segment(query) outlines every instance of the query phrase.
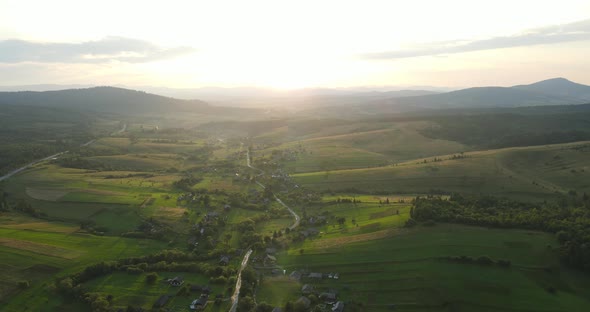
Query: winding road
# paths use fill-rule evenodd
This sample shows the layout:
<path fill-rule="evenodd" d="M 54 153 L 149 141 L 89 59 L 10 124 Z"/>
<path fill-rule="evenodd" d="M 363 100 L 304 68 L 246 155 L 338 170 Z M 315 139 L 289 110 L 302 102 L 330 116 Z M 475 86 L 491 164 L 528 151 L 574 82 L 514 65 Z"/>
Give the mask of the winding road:
<path fill-rule="evenodd" d="M 294 219 L 294 223 L 289 227 L 290 231 L 299 226 L 300 222 L 300 217 L 296 214 L 294 210 L 292 209 L 287 205 L 279 198 L 274 194 L 273 195 L 276 201 L 288 210 L 292 215 Z M 257 168 L 252 166 L 251 163 L 249 149 L 247 149 L 247 165 L 249 168 L 257 170 L 263 173 L 263 171 Z M 264 189 L 266 188 L 263 184 L 257 181 L 254 182 Z"/>
<path fill-rule="evenodd" d="M 236 311 L 239 299 L 239 294 L 241 286 L 241 274 L 243 270 L 247 265 L 250 256 L 252 252 L 251 248 L 245 255 L 242 261 L 241 266 L 239 271 L 234 293 L 231 298 L 232 302 L 232 305 L 229 312 L 234 312 Z M 284 207 L 292 214 L 294 218 L 294 223 L 289 227 L 290 231 L 299 226 L 300 222 L 300 217 L 288 206 L 279 198 L 274 194 L 273 195 L 276 201 Z M 247 167 L 258 171 L 262 174 L 265 172 L 251 165 L 249 150 L 247 148 Z M 263 184 L 258 181 L 254 182 L 264 189 L 266 188 Z"/>

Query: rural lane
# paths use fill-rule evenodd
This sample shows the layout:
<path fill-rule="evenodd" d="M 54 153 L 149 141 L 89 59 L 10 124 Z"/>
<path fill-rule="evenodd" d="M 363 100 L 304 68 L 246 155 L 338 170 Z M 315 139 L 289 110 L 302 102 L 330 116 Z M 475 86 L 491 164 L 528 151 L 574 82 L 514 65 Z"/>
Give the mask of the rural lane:
<path fill-rule="evenodd" d="M 239 299 L 239 294 L 241 286 L 241 274 L 243 270 L 246 266 L 252 252 L 251 248 L 245 255 L 242 261 L 240 269 L 238 273 L 235 289 L 234 293 L 231 298 L 232 301 L 232 305 L 229 312 L 234 312 L 236 311 Z M 289 227 L 290 231 L 299 226 L 300 222 L 300 217 L 288 206 L 280 199 L 273 193 L 275 200 L 289 211 L 293 216 L 295 220 L 293 224 Z M 263 173 L 263 171 L 259 169 L 252 166 L 250 159 L 249 149 L 247 149 L 247 167 L 257 170 Z M 264 189 L 266 188 L 261 182 L 255 181 L 258 185 Z"/>
<path fill-rule="evenodd" d="M 253 251 L 251 248 L 245 255 L 242 261 L 240 269 L 238 273 L 235 290 L 234 293 L 231 298 L 232 302 L 232 305 L 229 311 L 231 312 L 235 312 L 237 308 L 239 296 L 241 285 L 241 275 L 243 270 L 247 265 L 249 258 Z"/>
<path fill-rule="evenodd" d="M 274 194 L 273 195 L 276 201 L 284 207 L 291 213 L 294 218 L 294 223 L 288 229 L 292 230 L 299 226 L 300 222 L 300 217 L 296 214 L 294 210 L 293 210 Z M 258 170 L 258 171 L 262 172 L 262 170 L 252 166 L 251 165 L 249 150 L 248 148 L 247 151 L 247 166 L 252 169 Z M 264 189 L 266 188 L 263 184 L 257 181 L 255 181 L 256 183 Z"/>

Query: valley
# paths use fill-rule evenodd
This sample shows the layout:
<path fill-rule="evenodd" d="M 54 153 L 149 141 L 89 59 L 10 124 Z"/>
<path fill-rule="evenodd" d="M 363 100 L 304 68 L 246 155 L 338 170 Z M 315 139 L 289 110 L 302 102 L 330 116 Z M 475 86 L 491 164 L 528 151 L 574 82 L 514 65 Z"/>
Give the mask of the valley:
<path fill-rule="evenodd" d="M 478 109 L 466 115 L 455 111 L 407 113 L 397 115 L 309 118 L 309 111 L 262 116 L 255 108 L 220 116 L 231 109 L 200 106 L 196 113 L 171 112 L 158 116 L 162 109 L 127 116 L 125 110 L 84 112 L 88 117 L 83 138 L 74 128 L 48 123 L 48 132 L 64 138 L 63 144 L 44 141 L 45 132 L 22 130 L 45 147 L 38 160 L 13 158 L 3 169 L 6 174 L 0 184 L 0 311 L 273 311 L 276 307 L 286 311 L 535 311 L 584 311 L 590 308 L 590 279 L 587 275 L 588 255 L 586 250 L 590 181 L 590 130 L 584 120 L 588 105 Z M 475 132 L 473 126 L 487 120 L 498 127 Z M 12 109 L 24 121 L 29 108 Z M 22 153 L 13 144 L 5 153 Z M 46 117 L 32 114 L 30 118 L 43 122 Z"/>

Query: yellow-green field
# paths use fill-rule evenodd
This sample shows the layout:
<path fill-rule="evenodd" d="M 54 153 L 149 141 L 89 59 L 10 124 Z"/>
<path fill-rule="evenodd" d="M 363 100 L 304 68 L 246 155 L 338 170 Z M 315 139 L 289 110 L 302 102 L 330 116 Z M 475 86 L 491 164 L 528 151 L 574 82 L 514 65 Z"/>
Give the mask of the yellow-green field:
<path fill-rule="evenodd" d="M 566 192 L 573 188 L 581 192 L 590 191 L 590 150 L 582 147 L 587 143 L 569 143 L 556 145 L 471 152 L 465 153 L 459 159 L 459 154 L 436 156 L 441 161 L 434 161 L 434 157 L 414 160 L 391 166 L 364 169 L 324 171 L 296 174 L 294 176 L 296 182 L 308 187 L 326 190 L 356 189 L 369 192 L 427 193 L 431 191 L 459 192 L 508 196 L 520 198 L 530 198 L 534 197 L 547 198 L 558 192 Z"/>

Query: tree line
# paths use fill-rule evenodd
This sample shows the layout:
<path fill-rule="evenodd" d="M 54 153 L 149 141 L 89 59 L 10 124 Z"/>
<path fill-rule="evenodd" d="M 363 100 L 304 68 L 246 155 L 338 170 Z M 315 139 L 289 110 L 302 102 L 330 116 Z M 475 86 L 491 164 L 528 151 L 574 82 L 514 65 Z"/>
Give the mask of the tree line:
<path fill-rule="evenodd" d="M 560 257 L 569 266 L 590 272 L 590 197 L 586 194 L 579 196 L 573 193 L 556 202 L 530 203 L 498 198 L 490 196 L 470 197 L 465 197 L 455 194 L 446 199 L 434 196 L 416 198 L 410 211 L 411 218 L 408 223 L 410 225 L 416 222 L 437 221 L 503 228 L 521 228 L 555 233 L 560 245 Z"/>

